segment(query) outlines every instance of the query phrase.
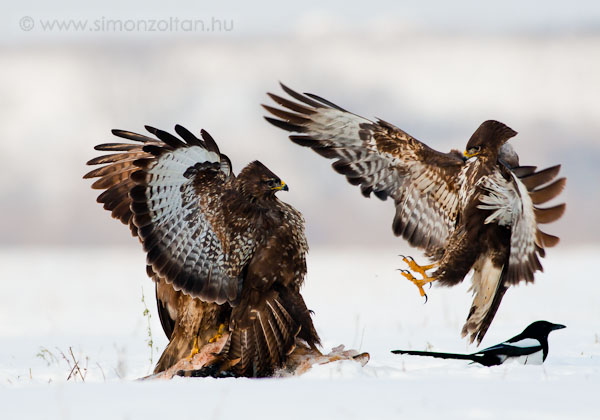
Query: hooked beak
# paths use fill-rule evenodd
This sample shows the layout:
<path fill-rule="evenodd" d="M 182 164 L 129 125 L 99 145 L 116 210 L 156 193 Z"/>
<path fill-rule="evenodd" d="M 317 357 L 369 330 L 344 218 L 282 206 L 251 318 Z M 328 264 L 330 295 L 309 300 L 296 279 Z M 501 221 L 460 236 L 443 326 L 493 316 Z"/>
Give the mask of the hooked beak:
<path fill-rule="evenodd" d="M 284 191 L 289 191 L 288 185 L 285 182 L 281 181 L 281 184 L 278 186 L 272 188 L 272 190 L 277 191 L 283 190 Z"/>
<path fill-rule="evenodd" d="M 479 154 L 477 153 L 470 154 L 465 150 L 463 153 L 463 154 L 467 159 L 475 156 Z"/>

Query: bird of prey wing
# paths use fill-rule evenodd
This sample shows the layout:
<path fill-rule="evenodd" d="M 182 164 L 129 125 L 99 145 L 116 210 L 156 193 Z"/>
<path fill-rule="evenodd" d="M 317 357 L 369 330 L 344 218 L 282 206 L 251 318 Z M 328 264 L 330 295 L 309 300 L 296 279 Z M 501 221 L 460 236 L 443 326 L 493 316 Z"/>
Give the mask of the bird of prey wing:
<path fill-rule="evenodd" d="M 158 276 L 164 279 L 176 289 L 207 302 L 221 303 L 235 300 L 238 296 L 240 284 L 239 275 L 251 254 L 254 244 L 250 242 L 239 248 L 240 252 L 234 255 L 228 253 L 233 233 L 226 230 L 229 225 L 215 222 L 224 217 L 222 207 L 214 204 L 221 200 L 225 185 L 233 176 L 228 158 L 220 153 L 214 140 L 205 131 L 201 140 L 182 127 L 177 125 L 176 129 L 185 142 L 164 131 L 147 127 L 159 140 L 121 130 L 113 130 L 114 135 L 142 144 L 104 144 L 97 146 L 96 150 L 124 152 L 92 159 L 89 164 L 109 164 L 87 174 L 86 178 L 101 177 L 93 184 L 93 188 L 104 188 L 110 186 L 98 199 L 108 209 L 112 209 L 113 216 L 130 225 L 132 232 L 140 238 L 147 254 L 147 263 Z"/>
<path fill-rule="evenodd" d="M 299 145 L 309 147 L 324 157 L 337 160 L 331 165 L 338 172 L 344 175 L 351 184 L 359 185 L 364 196 L 369 197 L 371 193 L 384 200 L 390 197 L 394 199 L 396 210 L 392 229 L 396 235 L 404 237 L 411 245 L 423 248 L 431 255 L 439 255 L 455 227 L 459 203 L 457 176 L 463 163 L 459 155 L 438 152 L 396 127 L 382 120 L 372 121 L 349 112 L 326 100 L 311 94 L 300 94 L 283 85 L 283 90 L 292 97 L 294 101 L 269 93 L 270 97 L 286 110 L 263 105 L 265 109 L 277 118 L 266 117 L 267 121 L 282 129 L 300 134 L 290 135 L 290 139 Z"/>
<path fill-rule="evenodd" d="M 565 209 L 565 204 L 561 204 L 548 208 L 541 208 L 537 206 L 555 198 L 563 189 L 566 183 L 566 178 L 561 178 L 547 185 L 558 173 L 560 169 L 560 164 L 541 171 L 529 173 L 525 176 L 519 177 L 520 172 L 518 168 L 510 172 L 511 179 L 507 181 L 500 176 L 490 176 L 485 178 L 481 186 L 486 193 L 481 195 L 478 208 L 492 212 L 485 220 L 485 224 L 494 223 L 511 228 L 510 251 L 506 280 L 508 284 L 516 284 L 522 280 L 529 282 L 533 281 L 535 271 L 543 269 L 536 255 L 545 256 L 544 248 L 556 245 L 560 241 L 558 237 L 545 233 L 539 229 L 539 224 L 551 223 L 561 217 Z"/>

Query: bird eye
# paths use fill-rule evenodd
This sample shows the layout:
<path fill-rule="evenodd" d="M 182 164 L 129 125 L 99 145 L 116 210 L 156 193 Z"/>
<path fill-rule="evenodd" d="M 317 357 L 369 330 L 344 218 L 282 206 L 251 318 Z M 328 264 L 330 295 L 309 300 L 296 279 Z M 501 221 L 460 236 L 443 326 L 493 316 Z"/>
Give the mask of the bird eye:
<path fill-rule="evenodd" d="M 481 148 L 480 146 L 473 146 L 475 147 L 471 147 L 468 151 L 469 154 L 474 154 L 479 152 Z"/>

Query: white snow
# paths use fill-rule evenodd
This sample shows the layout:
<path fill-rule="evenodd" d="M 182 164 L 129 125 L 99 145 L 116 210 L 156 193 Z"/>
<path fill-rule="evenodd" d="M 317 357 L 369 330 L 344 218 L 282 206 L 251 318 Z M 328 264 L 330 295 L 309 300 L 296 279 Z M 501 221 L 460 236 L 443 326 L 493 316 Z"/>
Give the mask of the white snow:
<path fill-rule="evenodd" d="M 305 300 L 315 312 L 315 323 L 327 350 L 339 343 L 371 353 L 371 360 L 366 367 L 347 361 L 319 366 L 300 378 L 262 380 L 178 378 L 172 381 L 136 382 L 151 370 L 147 318 L 143 316 L 142 289 L 150 311 L 155 363 L 166 342 L 156 315 L 152 283 L 145 275 L 143 253 L 137 248 L 60 249 L 18 248 L 0 250 L 2 301 L 0 308 L 0 403 L 2 419 L 42 418 L 47 419 L 179 419 L 266 418 L 305 419 L 427 418 L 462 419 L 518 418 L 537 419 L 600 419 L 597 397 L 600 387 L 600 286 L 594 273 L 600 248 L 551 249 L 543 262 L 546 271 L 537 277 L 535 285 L 512 288 L 506 295 L 499 312 L 481 347 L 492 345 L 514 336 L 532 321 L 542 319 L 565 324 L 568 328 L 550 334 L 550 354 L 544 366 L 509 364 L 487 368 L 456 361 L 390 354 L 391 349 L 431 349 L 439 351 L 474 352 L 476 346 L 467 346 L 459 334 L 469 306 L 468 281 L 452 289 L 432 287 L 425 305 L 416 288 L 394 271 L 402 265 L 398 253 L 412 254 L 419 262 L 423 257 L 399 243 L 398 249 L 353 250 L 314 248 L 309 255 L 309 273 L 304 291 Z M 71 369 L 60 353 L 71 359 L 69 348 L 86 372 L 84 383 L 78 375 L 67 380 Z"/>

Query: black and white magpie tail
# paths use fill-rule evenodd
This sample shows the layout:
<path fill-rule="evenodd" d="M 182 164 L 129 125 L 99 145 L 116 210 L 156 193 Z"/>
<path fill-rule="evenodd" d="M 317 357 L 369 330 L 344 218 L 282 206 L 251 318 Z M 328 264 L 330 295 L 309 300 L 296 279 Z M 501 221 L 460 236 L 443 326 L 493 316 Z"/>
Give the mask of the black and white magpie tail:
<path fill-rule="evenodd" d="M 499 364 L 497 360 L 491 360 L 484 355 L 474 354 L 463 354 L 453 353 L 433 352 L 425 351 L 405 350 L 392 350 L 391 352 L 395 354 L 404 354 L 422 356 L 427 356 L 437 358 L 446 359 L 469 360 L 473 362 L 481 364 L 485 366 L 491 366 Z"/>

